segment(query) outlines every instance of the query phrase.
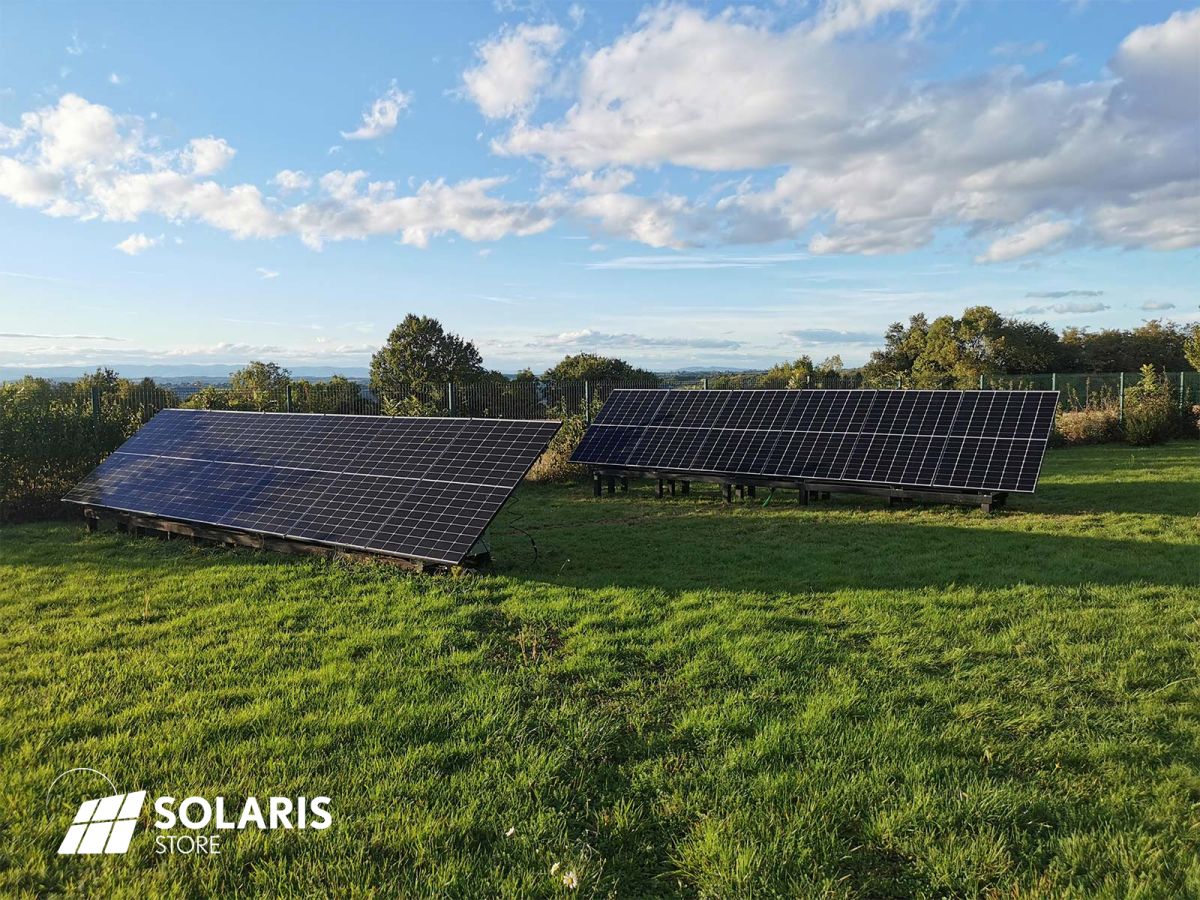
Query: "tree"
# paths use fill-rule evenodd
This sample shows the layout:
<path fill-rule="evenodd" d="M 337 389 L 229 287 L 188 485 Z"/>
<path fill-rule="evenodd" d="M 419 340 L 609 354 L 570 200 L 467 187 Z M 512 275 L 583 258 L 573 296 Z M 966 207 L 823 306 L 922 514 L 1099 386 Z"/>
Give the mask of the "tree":
<path fill-rule="evenodd" d="M 868 382 L 892 386 L 898 379 L 911 374 L 916 361 L 923 353 L 930 325 L 923 313 L 910 317 L 908 328 L 898 322 L 891 325 L 886 331 L 884 348 L 873 352 L 870 360 L 863 368 L 863 375 Z"/>
<path fill-rule="evenodd" d="M 472 380 L 485 374 L 480 353 L 473 343 L 445 330 L 435 318 L 408 314 L 390 333 L 384 346 L 372 356 L 370 368 L 370 387 L 378 395 L 399 403 L 424 392 L 431 386 L 439 387 L 450 381 Z"/>
<path fill-rule="evenodd" d="M 290 371 L 272 362 L 251 361 L 247 366 L 232 373 L 230 377 L 230 392 L 234 398 L 242 400 L 256 410 L 283 409 L 286 404 L 286 391 L 291 378 Z"/>
<path fill-rule="evenodd" d="M 1185 339 L 1183 350 L 1186 359 L 1189 363 L 1196 371 L 1200 372 L 1200 324 L 1196 324 L 1191 327 L 1189 336 Z"/>
<path fill-rule="evenodd" d="M 759 379 L 759 385 L 763 388 L 790 388 L 795 389 L 807 387 L 815 370 L 812 359 L 805 354 L 793 361 L 781 363 L 774 366 Z"/>
<path fill-rule="evenodd" d="M 1063 343 L 1051 325 L 1024 320 L 1004 318 L 1000 326 L 1001 343 L 997 347 L 998 356 L 996 361 L 1000 369 L 1008 374 L 1027 374 L 1069 370 L 1071 366 L 1063 364 L 1067 358 Z"/>
<path fill-rule="evenodd" d="M 620 381 L 657 384 L 659 380 L 655 374 L 647 370 L 635 367 L 621 359 L 605 357 L 588 353 L 567 356 L 557 364 L 545 372 L 542 377 L 544 381 L 555 382 L 574 380 L 608 381 Z"/>

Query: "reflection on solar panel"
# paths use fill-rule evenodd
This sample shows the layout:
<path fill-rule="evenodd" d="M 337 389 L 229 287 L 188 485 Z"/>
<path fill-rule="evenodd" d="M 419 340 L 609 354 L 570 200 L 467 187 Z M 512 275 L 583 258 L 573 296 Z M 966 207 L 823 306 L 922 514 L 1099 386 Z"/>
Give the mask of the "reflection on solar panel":
<path fill-rule="evenodd" d="M 573 461 L 604 470 L 630 470 L 648 473 L 712 475 L 732 480 L 742 477 L 828 484 L 875 485 L 931 491 L 1033 492 L 1055 415 L 1058 393 L 1049 391 L 764 390 L 726 391 L 627 390 L 614 390 L 573 456 Z"/>
<path fill-rule="evenodd" d="M 258 413 L 170 409 L 160 412 L 64 498 L 68 502 L 99 508 L 452 565 L 460 564 L 559 427 L 559 422 L 455 418 L 415 418 L 277 413 Z"/>

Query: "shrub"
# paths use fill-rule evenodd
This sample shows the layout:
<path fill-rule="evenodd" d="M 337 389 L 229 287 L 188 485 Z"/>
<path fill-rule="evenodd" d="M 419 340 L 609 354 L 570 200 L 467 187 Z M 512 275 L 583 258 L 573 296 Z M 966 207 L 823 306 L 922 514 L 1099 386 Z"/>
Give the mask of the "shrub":
<path fill-rule="evenodd" d="M 1099 444 L 1119 440 L 1121 432 L 1118 411 L 1110 406 L 1104 405 L 1091 405 L 1084 408 L 1060 411 L 1056 419 L 1055 426 L 1056 443 L 1068 445 Z"/>
<path fill-rule="evenodd" d="M 587 471 L 585 467 L 568 461 L 582 439 L 586 429 L 584 418 L 578 415 L 562 416 L 562 426 L 545 451 L 534 464 L 528 475 L 529 480 L 536 482 L 568 481 L 583 477 Z"/>
<path fill-rule="evenodd" d="M 1136 445 L 1146 445 L 1160 443 L 1172 435 L 1175 429 L 1176 413 L 1169 385 L 1164 377 L 1151 365 L 1142 366 L 1140 381 L 1125 391 L 1124 435 L 1127 442 Z"/>

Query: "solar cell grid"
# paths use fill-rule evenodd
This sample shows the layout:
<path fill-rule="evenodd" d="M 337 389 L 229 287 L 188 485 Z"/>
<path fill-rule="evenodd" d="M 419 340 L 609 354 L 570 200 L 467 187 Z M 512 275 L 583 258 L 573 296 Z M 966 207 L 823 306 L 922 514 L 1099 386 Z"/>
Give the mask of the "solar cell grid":
<path fill-rule="evenodd" d="M 538 421 L 411 418 L 166 410 L 156 416 L 69 493 L 64 500 L 89 506 L 394 554 L 453 564 L 461 562 L 558 428 L 558 422 Z"/>
<path fill-rule="evenodd" d="M 587 464 L 651 470 L 859 483 L 879 483 L 910 488 L 1031 492 L 1035 487 L 1058 400 L 1056 392 L 1034 391 L 773 390 L 761 391 L 672 391 L 640 389 L 615 391 L 607 405 L 588 430 L 573 459 Z"/>

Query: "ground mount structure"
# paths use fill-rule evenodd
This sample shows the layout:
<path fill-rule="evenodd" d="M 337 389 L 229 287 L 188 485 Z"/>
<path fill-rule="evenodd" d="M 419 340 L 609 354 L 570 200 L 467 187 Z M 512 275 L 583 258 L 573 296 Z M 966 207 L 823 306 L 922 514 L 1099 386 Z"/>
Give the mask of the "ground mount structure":
<path fill-rule="evenodd" d="M 92 530 L 100 518 L 114 518 L 121 527 L 279 550 L 384 557 L 423 569 L 458 566 L 487 560 L 484 531 L 561 425 L 552 421 L 270 413 L 167 409 L 155 416 L 65 496 L 64 501 L 81 506 Z"/>
<path fill-rule="evenodd" d="M 1004 503 L 1008 494 L 1034 492 L 1058 403 L 1057 391 L 826 390 L 693 390 L 625 389 L 614 391 L 586 433 L 571 460 L 589 468 L 598 497 L 606 480 L 609 493 L 632 477 L 658 479 L 658 495 L 680 483 L 685 494 L 693 481 L 720 483 L 728 501 L 734 490 L 753 495 L 757 487 L 798 489 L 802 502 L 836 492 L 878 494 L 897 502 L 924 500 L 979 505 L 988 511 Z"/>

